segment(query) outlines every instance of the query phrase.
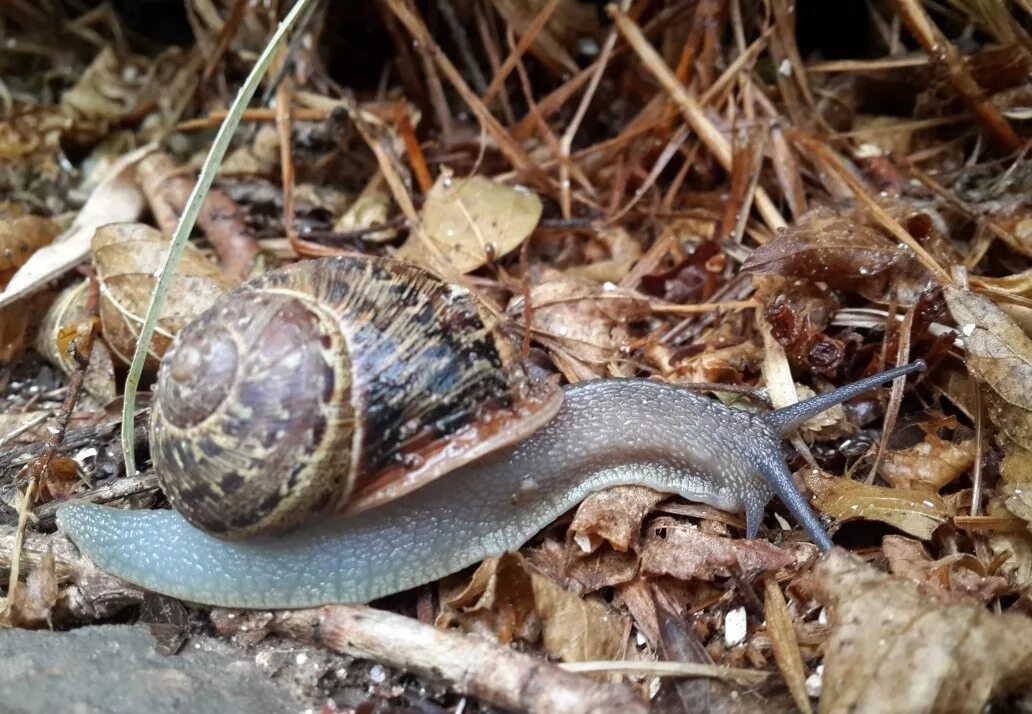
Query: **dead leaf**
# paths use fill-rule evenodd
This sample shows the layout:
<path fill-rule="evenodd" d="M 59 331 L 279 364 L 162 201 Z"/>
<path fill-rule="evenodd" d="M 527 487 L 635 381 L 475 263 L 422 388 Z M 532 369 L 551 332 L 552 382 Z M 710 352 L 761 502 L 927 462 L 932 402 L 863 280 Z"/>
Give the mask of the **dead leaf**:
<path fill-rule="evenodd" d="M 946 521 L 949 515 L 948 508 L 940 496 L 925 489 L 917 490 L 885 487 L 860 483 L 847 478 L 826 477 L 808 470 L 805 477 L 808 486 L 814 495 L 813 504 L 822 512 L 842 521 L 861 519 L 883 522 L 923 540 L 929 539 L 936 528 Z"/>
<path fill-rule="evenodd" d="M 497 558 L 485 560 L 474 574 L 468 585 L 458 594 L 442 599 L 443 610 L 437 621 L 437 626 L 458 625 L 468 630 L 483 631 L 488 624 L 493 634 L 503 642 L 508 642 L 517 637 L 532 642 L 538 632 L 527 623 L 539 623 L 542 642 L 549 656 L 565 662 L 603 660 L 612 660 L 618 656 L 623 635 L 623 625 L 618 616 L 600 599 L 594 596 L 581 596 L 563 588 L 531 567 L 523 557 L 517 554 L 508 554 Z"/>
<path fill-rule="evenodd" d="M 136 185 L 133 168 L 138 160 L 154 149 L 154 145 L 148 145 L 125 155 L 109 169 L 107 174 L 90 195 L 70 227 L 48 245 L 35 252 L 12 278 L 0 296 L 0 308 L 34 291 L 40 290 L 50 280 L 73 268 L 89 255 L 91 239 L 97 228 L 108 223 L 134 221 L 142 214 L 145 203 L 143 193 Z"/>
<path fill-rule="evenodd" d="M 788 686 L 794 701 L 801 711 L 808 714 L 812 711 L 805 685 L 806 676 L 801 654 L 785 598 L 775 578 L 769 575 L 764 578 L 764 613 L 766 617 L 767 630 L 776 662 Z"/>
<path fill-rule="evenodd" d="M 969 470 L 974 465 L 976 448 L 974 438 L 955 443 L 941 439 L 934 432 L 928 431 L 923 441 L 905 449 L 886 451 L 878 473 L 895 488 L 916 488 L 924 485 L 936 491 L 951 483 Z"/>
<path fill-rule="evenodd" d="M 542 546 L 527 550 L 524 555 L 534 567 L 564 587 L 579 593 L 592 592 L 629 582 L 638 575 L 638 554 L 632 550 L 623 552 L 607 547 L 602 547 L 590 553 L 584 553 L 578 545 L 569 541 L 560 543 L 548 538 Z"/>
<path fill-rule="evenodd" d="M 1001 596 L 1011 594 L 1014 589 L 1005 577 L 987 574 L 982 563 L 973 555 L 961 553 L 946 556 L 934 561 L 920 542 L 900 536 L 886 536 L 882 542 L 882 548 L 892 573 L 912 580 L 933 591 L 938 597 L 960 603 L 984 603 Z"/>
<path fill-rule="evenodd" d="M 398 250 L 397 257 L 436 270 L 439 262 L 436 252 L 441 253 L 452 269 L 465 274 L 509 253 L 521 244 L 536 228 L 542 212 L 542 205 L 537 195 L 525 189 L 506 186 L 481 176 L 458 178 L 443 173 L 428 193 L 421 215 L 425 236 L 433 245 L 426 246 L 417 231 Z"/>
<path fill-rule="evenodd" d="M 944 290 L 945 299 L 963 337 L 966 354 L 965 364 L 973 375 L 988 387 L 985 402 L 991 421 L 1005 440 L 1011 442 L 1007 449 L 1010 462 L 1005 470 L 1005 490 L 1009 492 L 1007 504 L 1014 514 L 1026 520 L 1032 520 L 1032 474 L 1027 467 L 1032 461 L 1025 454 L 1032 449 L 1032 341 L 1010 317 L 990 300 L 972 292 L 949 288 Z"/>
<path fill-rule="evenodd" d="M 669 575 L 684 580 L 712 580 L 717 577 L 728 577 L 734 573 L 751 575 L 763 571 L 775 571 L 792 564 L 793 558 L 787 552 L 766 541 L 725 538 L 709 534 L 697 528 L 667 519 L 657 519 L 650 526 L 640 552 L 642 571 L 653 575 Z"/>
<path fill-rule="evenodd" d="M 71 344 L 83 328 L 90 327 L 86 323 L 86 307 L 89 284 L 84 280 L 67 287 L 54 301 L 47 312 L 34 341 L 35 349 L 69 376 L 77 366 L 70 350 Z M 94 340 L 82 387 L 105 405 L 115 399 L 117 392 L 114 369 L 111 354 L 104 342 L 100 340 Z"/>
<path fill-rule="evenodd" d="M 20 267 L 40 248 L 50 243 L 59 232 L 59 227 L 52 221 L 44 217 L 32 215 L 22 215 L 14 217 L 0 217 L 0 273 Z"/>
<path fill-rule="evenodd" d="M 589 495 L 579 506 L 569 529 L 582 550 L 587 553 L 596 550 L 603 542 L 607 542 L 618 551 L 626 551 L 637 542 L 643 518 L 660 502 L 666 499 L 666 495 L 645 487 L 635 486 L 626 486 L 609 489 Z"/>
<path fill-rule="evenodd" d="M 28 297 L 19 304 L 0 308 L 0 364 L 10 363 L 30 345 L 35 331 L 39 325 L 40 317 L 47 308 L 53 298 L 53 291 L 44 291 Z"/>
<path fill-rule="evenodd" d="M 543 623 L 542 638 L 546 652 L 552 657 L 565 662 L 608 660 L 616 659 L 619 655 L 623 632 L 622 620 L 600 599 L 595 596 L 580 596 L 564 589 L 542 575 L 531 573 L 531 580 L 537 613 Z"/>
<path fill-rule="evenodd" d="M 156 281 L 156 273 L 165 262 L 169 243 L 160 232 L 145 224 L 123 223 L 103 226 L 97 230 L 92 243 L 94 260 L 101 291 L 100 315 L 105 340 L 117 358 L 126 363 L 131 359 Z M 153 371 L 177 332 L 208 307 L 219 297 L 234 286 L 202 252 L 191 244 L 187 244 L 179 263 L 155 330 L 146 367 Z"/>
<path fill-rule="evenodd" d="M 553 342 L 567 354 L 589 365 L 604 365 L 619 355 L 620 348 L 630 340 L 628 324 L 650 315 L 648 301 L 633 292 L 614 287 L 610 289 L 588 282 L 562 278 L 537 285 L 530 290 L 531 326 L 534 334 L 544 340 Z M 508 307 L 507 312 L 517 325 L 522 318 L 524 302 L 522 297 L 517 297 Z"/>
<path fill-rule="evenodd" d="M 931 278 L 909 250 L 898 246 L 863 209 L 841 212 L 826 207 L 818 207 L 803 215 L 790 227 L 782 230 L 770 241 L 756 249 L 743 264 L 742 270 L 758 274 L 775 275 L 826 282 L 838 289 L 854 291 L 875 302 L 888 303 L 893 294 L 901 305 L 911 305 L 930 284 Z M 886 199 L 884 209 L 902 219 L 916 211 L 903 202 L 890 202 Z"/>
<path fill-rule="evenodd" d="M 55 560 L 51 552 L 47 551 L 37 566 L 31 568 L 21 586 L 15 589 L 14 599 L 8 603 L 0 621 L 2 625 L 21 628 L 49 628 L 53 626 L 52 615 L 60 595 Z"/>
<path fill-rule="evenodd" d="M 594 228 L 592 235 L 594 241 L 604 247 L 605 251 L 604 255 L 596 255 L 600 250 L 590 251 L 586 250 L 587 265 L 572 266 L 565 271 L 566 276 L 589 280 L 600 284 L 606 282 L 619 283 L 642 256 L 641 244 L 633 238 L 624 227 L 603 225 Z"/>
<path fill-rule="evenodd" d="M 1032 678 L 1032 619 L 1018 614 L 993 615 L 981 607 L 937 602 L 912 582 L 878 572 L 860 558 L 836 547 L 823 558 L 814 571 L 818 600 L 827 607 L 831 638 L 826 643 L 820 712 L 927 712 L 955 714 L 984 712 L 991 700 L 1002 701 L 1007 694 L 1028 693 Z"/>
<path fill-rule="evenodd" d="M 51 415 L 50 410 L 32 410 L 20 413 L 0 413 L 0 440 L 6 444 L 15 443 L 32 443 L 44 439 L 47 434 L 48 419 Z M 18 436 L 11 436 L 17 432 Z"/>

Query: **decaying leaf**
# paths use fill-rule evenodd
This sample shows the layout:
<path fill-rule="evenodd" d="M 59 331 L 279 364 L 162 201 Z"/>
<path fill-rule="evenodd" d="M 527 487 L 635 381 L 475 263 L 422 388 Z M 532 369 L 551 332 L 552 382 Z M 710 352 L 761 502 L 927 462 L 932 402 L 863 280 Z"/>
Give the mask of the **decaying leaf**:
<path fill-rule="evenodd" d="M 1000 466 L 1001 478 L 999 490 L 1004 499 L 1005 506 L 1012 514 L 1027 521 L 1032 531 L 1032 452 L 1016 445 L 1008 444 L 1005 450 L 1005 454 Z"/>
<path fill-rule="evenodd" d="M 900 536 L 885 536 L 881 544 L 892 574 L 911 579 L 934 591 L 938 597 L 964 603 L 983 602 L 1011 593 L 1013 589 L 1005 576 L 987 574 L 983 564 L 974 555 L 959 553 L 933 560 L 920 542 Z"/>
<path fill-rule="evenodd" d="M 125 155 L 109 169 L 77 214 L 71 226 L 48 245 L 36 251 L 11 279 L 0 297 L 0 307 L 41 288 L 46 282 L 72 268 L 89 256 L 91 238 L 98 227 L 110 223 L 137 220 L 144 209 L 144 195 L 136 185 L 133 168 L 140 158 L 154 149 L 148 145 Z"/>
<path fill-rule="evenodd" d="M 51 305 L 44 318 L 34 341 L 35 349 L 68 375 L 77 367 L 71 351 L 71 344 L 84 328 L 90 328 L 86 323 L 86 305 L 88 297 L 88 282 L 80 281 L 61 292 Z M 111 354 L 104 342 L 94 339 L 89 362 L 85 371 L 83 387 L 103 404 L 111 402 L 118 393 Z"/>
<path fill-rule="evenodd" d="M 601 600 L 593 596 L 582 596 L 564 589 L 534 569 L 518 553 L 485 560 L 462 592 L 442 602 L 446 608 L 438 619 L 438 625 L 457 624 L 468 629 L 484 629 L 485 625 L 504 643 L 518 636 L 526 640 L 534 639 L 536 630 L 531 621 L 539 625 L 541 638 L 546 652 L 552 657 L 566 662 L 616 659 L 623 636 L 623 625 L 618 616 Z"/>
<path fill-rule="evenodd" d="M 554 343 L 569 355 L 589 365 L 603 365 L 617 357 L 620 349 L 630 338 L 628 324 L 647 316 L 650 312 L 647 300 L 631 292 L 612 287 L 608 289 L 590 282 L 570 279 L 552 280 L 535 286 L 530 290 L 531 316 L 531 328 L 535 335 L 547 343 Z M 509 306 L 507 312 L 517 325 L 522 319 L 524 306 L 523 297 L 517 297 Z"/>
<path fill-rule="evenodd" d="M 669 575 L 684 580 L 712 580 L 717 577 L 728 577 L 733 574 L 751 575 L 764 571 L 776 571 L 789 565 L 795 560 L 788 552 L 766 541 L 725 538 L 710 534 L 692 526 L 666 519 L 658 519 L 651 524 L 640 552 L 642 571 L 654 575 Z"/>
<path fill-rule="evenodd" d="M 41 314 L 45 311 L 53 297 L 53 291 L 46 291 L 29 296 L 16 305 L 0 307 L 0 364 L 9 363 L 19 356 L 31 343 L 33 335 L 38 326 Z"/>
<path fill-rule="evenodd" d="M 888 236 L 861 209 L 844 214 L 825 207 L 819 207 L 800 217 L 792 227 L 783 230 L 771 241 L 757 248 L 743 264 L 742 270 L 762 274 L 809 279 L 829 283 L 837 289 L 852 290 L 875 302 L 886 303 L 894 296 L 902 304 L 910 306 L 929 285 L 930 277 L 910 252 Z M 891 212 L 907 215 L 906 205 L 893 205 Z"/>
<path fill-rule="evenodd" d="M 590 553 L 584 553 L 580 546 L 571 541 L 560 543 L 548 538 L 541 547 L 530 549 L 525 552 L 525 557 L 535 568 L 566 588 L 581 593 L 592 592 L 626 583 L 636 578 L 638 571 L 638 555 L 634 550 L 620 551 L 607 547 L 601 547 Z"/>
<path fill-rule="evenodd" d="M 956 480 L 974 465 L 976 447 L 974 438 L 955 443 L 940 438 L 932 431 L 928 431 L 923 441 L 905 449 L 887 451 L 883 456 L 879 474 L 892 486 L 902 488 L 910 488 L 924 485 L 936 491 Z"/>
<path fill-rule="evenodd" d="M 506 186 L 481 176 L 458 178 L 443 173 L 428 193 L 421 216 L 425 236 L 433 245 L 428 247 L 416 231 L 397 252 L 397 257 L 434 269 L 438 265 L 437 251 L 442 255 L 452 269 L 462 273 L 467 273 L 509 253 L 521 244 L 535 229 L 542 213 L 542 204 L 537 195 L 525 189 Z"/>
<path fill-rule="evenodd" d="M 569 529 L 584 552 L 594 551 L 603 542 L 607 542 L 618 551 L 626 551 L 637 541 L 643 519 L 666 495 L 645 487 L 635 486 L 625 486 L 605 490 L 590 495 L 579 506 Z"/>
<path fill-rule="evenodd" d="M 972 292 L 945 286 L 944 297 L 963 337 L 968 357 L 966 363 L 973 373 L 1010 404 L 1027 411 L 1032 407 L 1032 341 L 997 305 L 987 298 Z"/>
<path fill-rule="evenodd" d="M 1005 469 L 1005 483 L 1010 495 L 1007 504 L 1017 516 L 1029 520 L 1032 515 L 1032 502 L 1028 488 L 1032 483 L 1032 475 L 1025 466 L 1032 462 L 1023 453 L 1032 450 L 1032 341 L 1010 317 L 990 300 L 972 292 L 949 288 L 944 290 L 945 299 L 963 337 L 966 351 L 965 365 L 988 389 L 985 400 L 989 416 L 1008 446 L 1009 467 Z"/>
<path fill-rule="evenodd" d="M 981 713 L 992 702 L 1010 694 L 1027 696 L 1032 689 L 1032 618 L 1017 614 L 994 615 L 979 606 L 948 604 L 937 601 L 915 583 L 881 573 L 856 556 L 836 547 L 822 559 L 814 571 L 818 600 L 827 607 L 831 636 L 826 644 L 820 712 L 934 712 L 938 714 Z"/>
<path fill-rule="evenodd" d="M 601 226 L 594 229 L 592 236 L 596 243 L 604 247 L 606 254 L 602 256 L 594 254 L 600 251 L 586 251 L 586 258 L 589 262 L 585 265 L 569 267 L 565 272 L 567 276 L 586 279 L 599 283 L 611 282 L 616 284 L 623 279 L 642 254 L 641 245 L 627 230 L 619 226 Z"/>
<path fill-rule="evenodd" d="M 106 225 L 97 230 L 92 243 L 94 261 L 101 286 L 100 314 L 105 340 L 117 358 L 127 363 L 131 359 L 142 322 L 148 308 L 156 280 L 155 274 L 164 263 L 169 243 L 160 232 L 144 224 L 123 223 Z M 147 362 L 148 369 L 154 370 L 175 334 L 195 317 L 205 310 L 220 296 L 234 285 L 222 276 L 217 266 L 206 258 L 199 249 L 188 243 L 176 270 L 169 294 L 157 323 Z"/>
<path fill-rule="evenodd" d="M 59 227 L 52 221 L 44 217 L 32 215 L 23 215 L 8 217 L 0 215 L 0 273 L 22 266 L 36 250 L 50 243 L 59 232 Z"/>
<path fill-rule="evenodd" d="M 927 489 L 913 489 L 891 488 L 857 482 L 848 478 L 826 477 L 807 469 L 806 483 L 814 495 L 813 503 L 819 510 L 841 521 L 861 519 L 883 522 L 923 540 L 929 539 L 936 528 L 946 521 L 949 515 L 948 507 L 939 495 Z"/>
<path fill-rule="evenodd" d="M 60 596 L 55 560 L 51 552 L 46 552 L 37 566 L 31 568 L 21 586 L 15 589 L 14 599 L 8 603 L 0 619 L 0 625 L 22 628 L 40 628 L 53 627 L 52 614 Z"/>

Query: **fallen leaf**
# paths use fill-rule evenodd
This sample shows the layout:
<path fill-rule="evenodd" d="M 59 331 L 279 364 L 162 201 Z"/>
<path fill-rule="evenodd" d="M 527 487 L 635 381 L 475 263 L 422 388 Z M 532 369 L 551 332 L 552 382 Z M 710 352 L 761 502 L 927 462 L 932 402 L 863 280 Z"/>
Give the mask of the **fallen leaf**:
<path fill-rule="evenodd" d="M 88 282 L 84 280 L 70 286 L 60 293 L 51 305 L 44 318 L 34 341 L 35 349 L 69 376 L 77 366 L 70 350 L 71 343 L 80 333 L 82 329 L 88 328 L 86 312 L 88 293 Z M 104 404 L 114 401 L 117 393 L 113 361 L 106 344 L 100 340 L 94 340 L 89 361 L 84 375 L 83 388 Z"/>
<path fill-rule="evenodd" d="M 509 253 L 521 244 L 536 228 L 542 212 L 542 205 L 537 195 L 525 189 L 509 187 L 481 176 L 455 178 L 446 173 L 441 175 L 427 195 L 421 214 L 424 236 L 414 231 L 398 251 L 397 257 L 434 269 L 438 269 L 439 253 L 454 271 L 468 273 Z M 433 245 L 424 245 L 424 237 Z"/>
<path fill-rule="evenodd" d="M 886 304 L 894 297 L 901 305 L 912 305 L 931 282 L 931 278 L 909 250 L 899 246 L 864 210 L 838 211 L 821 206 L 803 215 L 791 226 L 778 232 L 774 239 L 757 248 L 742 265 L 742 270 L 758 274 L 775 275 L 826 282 L 836 288 L 856 292 L 875 302 Z M 886 200 L 883 209 L 900 219 L 917 212 L 906 203 Z"/>
<path fill-rule="evenodd" d="M 819 562 L 814 572 L 817 599 L 828 609 L 830 636 L 825 648 L 820 712 L 933 712 L 937 714 L 983 713 L 991 701 L 1001 701 L 1009 694 L 1028 693 L 1032 679 L 1032 618 L 1014 613 L 992 614 L 979 606 L 948 604 L 932 599 L 914 583 L 879 572 L 858 557 L 836 547 Z"/>
<path fill-rule="evenodd" d="M 1005 441 L 1010 442 L 1007 449 L 1011 462 L 1004 470 L 1004 488 L 1009 494 L 1007 505 L 1015 515 L 1029 521 L 1032 517 L 1032 474 L 1026 466 L 1032 462 L 1026 455 L 1032 448 L 1032 341 L 1010 317 L 989 299 L 971 292 L 952 288 L 944 288 L 945 299 L 963 337 L 966 354 L 965 364 L 972 374 L 988 387 L 985 403 L 991 421 Z"/>
<path fill-rule="evenodd" d="M 586 554 L 576 543 L 569 541 L 560 543 L 548 538 L 542 546 L 527 550 L 524 555 L 536 569 L 564 587 L 579 593 L 594 592 L 603 588 L 612 587 L 631 581 L 638 575 L 638 554 L 632 550 L 619 551 L 605 546 Z"/>
<path fill-rule="evenodd" d="M 538 632 L 530 625 L 539 624 L 542 643 L 549 656 L 566 662 L 616 659 L 619 653 L 623 635 L 623 625 L 619 617 L 597 596 L 582 596 L 563 588 L 537 571 L 520 554 L 509 554 L 485 560 L 462 591 L 442 600 L 443 609 L 437 620 L 437 626 L 457 625 L 467 630 L 480 631 L 488 629 L 503 642 L 509 642 L 518 637 L 532 642 Z"/>
<path fill-rule="evenodd" d="M 20 267 L 40 248 L 50 243 L 59 232 L 58 226 L 52 221 L 44 217 L 32 215 L 22 215 L 14 217 L 0 217 L 0 273 Z"/>
<path fill-rule="evenodd" d="M 637 542 L 643 519 L 660 502 L 669 496 L 645 487 L 635 486 L 625 486 L 605 490 L 590 495 L 579 505 L 569 530 L 584 552 L 591 552 L 597 549 L 603 542 L 607 542 L 618 551 L 626 551 Z"/>
<path fill-rule="evenodd" d="M 860 483 L 847 478 L 825 477 L 808 469 L 805 478 L 808 486 L 814 495 L 813 504 L 822 512 L 840 521 L 861 519 L 882 522 L 923 540 L 929 539 L 936 528 L 946 521 L 949 515 L 947 506 L 940 496 L 925 489 L 918 490 L 886 487 Z"/>
<path fill-rule="evenodd" d="M 530 290 L 531 328 L 540 339 L 553 342 L 569 355 L 589 365 L 604 365 L 619 355 L 619 350 L 630 338 L 628 324 L 651 314 L 648 301 L 633 292 L 614 287 L 610 289 L 590 282 L 559 278 L 537 285 Z M 517 324 L 522 320 L 524 305 L 523 297 L 516 297 L 506 311 Z"/>
<path fill-rule="evenodd" d="M 55 559 L 52 553 L 48 551 L 42 557 L 39 564 L 29 570 L 24 582 L 16 589 L 14 599 L 9 601 L 0 618 L 0 625 L 27 629 L 52 628 L 53 624 L 52 619 L 54 609 L 58 602 L 60 592 L 59 590 Z"/>
<path fill-rule="evenodd" d="M 12 278 L 0 296 L 0 308 L 34 291 L 40 290 L 52 279 L 61 275 L 83 261 L 89 254 L 91 240 L 96 229 L 104 224 L 137 220 L 143 211 L 145 203 L 144 195 L 136 185 L 133 168 L 138 160 L 155 148 L 149 144 L 126 154 L 110 168 L 105 178 L 98 184 L 76 216 L 71 226 L 48 245 L 35 252 Z"/>
<path fill-rule="evenodd" d="M 126 364 L 130 361 L 157 280 L 156 273 L 164 263 L 170 242 L 157 230 L 142 223 L 106 224 L 97 230 L 92 242 L 94 263 L 101 289 L 100 315 L 105 340 L 114 354 Z M 193 245 L 187 244 L 177 267 L 168 295 L 157 322 L 146 367 L 153 371 L 176 333 L 235 285 L 221 275 L 219 268 Z"/>
<path fill-rule="evenodd" d="M 890 485 L 900 488 L 916 488 L 924 485 L 936 491 L 951 483 L 969 470 L 974 465 L 976 448 L 974 438 L 955 443 L 941 439 L 932 432 L 927 432 L 923 441 L 905 449 L 885 451 L 879 473 Z"/>
<path fill-rule="evenodd" d="M 1013 592 L 1013 588 L 1005 577 L 987 574 L 983 565 L 975 556 L 963 553 L 952 554 L 934 561 L 920 542 L 900 536 L 886 536 L 882 541 L 882 548 L 892 573 L 915 581 L 932 590 L 941 598 L 960 603 L 984 603 L 990 600 Z"/>
<path fill-rule="evenodd" d="M 764 578 L 764 613 L 766 617 L 766 625 L 775 659 L 796 704 L 802 712 L 808 713 L 812 711 L 805 686 L 806 675 L 801 654 L 785 598 L 775 578 L 769 575 Z"/>
<path fill-rule="evenodd" d="M 667 519 L 657 519 L 650 526 L 640 552 L 642 572 L 654 575 L 668 575 L 684 580 L 712 580 L 717 577 L 728 577 L 734 574 L 752 575 L 764 571 L 776 571 L 793 563 L 793 556 L 767 541 L 725 538 L 709 534 L 697 528 Z"/>

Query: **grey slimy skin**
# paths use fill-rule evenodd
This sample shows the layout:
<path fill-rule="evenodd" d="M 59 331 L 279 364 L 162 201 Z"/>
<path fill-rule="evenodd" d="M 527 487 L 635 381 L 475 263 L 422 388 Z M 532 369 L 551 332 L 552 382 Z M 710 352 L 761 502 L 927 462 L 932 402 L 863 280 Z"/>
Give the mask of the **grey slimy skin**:
<path fill-rule="evenodd" d="M 333 603 L 365 602 L 434 581 L 491 556 L 515 550 L 590 493 L 618 485 L 642 485 L 726 510 L 746 512 L 747 537 L 755 538 L 766 504 L 777 494 L 823 552 L 833 544 L 782 460 L 780 438 L 814 415 L 888 381 L 925 369 L 919 360 L 774 412 L 756 413 L 732 409 L 682 387 L 654 381 L 605 379 L 568 386 L 558 415 L 523 442 L 470 463 L 389 504 L 354 515 L 331 517 L 279 535 L 232 542 L 203 533 L 174 511 L 129 511 L 94 505 L 74 505 L 58 510 L 58 525 L 99 567 L 141 587 L 197 603 L 245 608 L 297 608 Z"/>

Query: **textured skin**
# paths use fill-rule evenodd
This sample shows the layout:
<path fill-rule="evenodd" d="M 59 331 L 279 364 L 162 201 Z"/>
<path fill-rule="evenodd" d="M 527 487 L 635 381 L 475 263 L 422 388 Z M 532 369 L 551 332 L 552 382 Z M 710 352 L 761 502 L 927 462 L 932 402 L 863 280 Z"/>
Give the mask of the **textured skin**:
<path fill-rule="evenodd" d="M 787 474 L 780 455 L 780 435 L 763 416 L 727 408 L 718 402 L 669 384 L 642 380 L 601 380 L 569 386 L 563 406 L 554 420 L 523 443 L 468 465 L 388 505 L 353 516 L 335 517 L 277 537 L 246 542 L 229 542 L 202 533 L 173 511 L 127 511 L 91 505 L 68 506 L 57 513 L 61 529 L 103 569 L 146 588 L 191 601 L 232 607 L 287 608 L 342 602 L 363 602 L 430 582 L 493 555 L 514 550 L 592 492 L 617 485 L 640 484 L 730 511 L 746 510 L 751 537 L 773 491 L 760 472 L 778 466 Z"/>

